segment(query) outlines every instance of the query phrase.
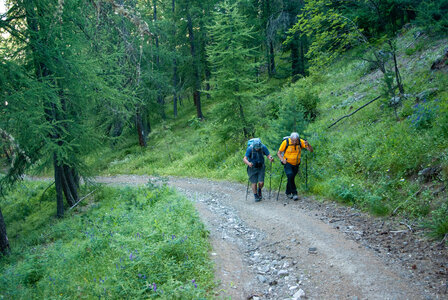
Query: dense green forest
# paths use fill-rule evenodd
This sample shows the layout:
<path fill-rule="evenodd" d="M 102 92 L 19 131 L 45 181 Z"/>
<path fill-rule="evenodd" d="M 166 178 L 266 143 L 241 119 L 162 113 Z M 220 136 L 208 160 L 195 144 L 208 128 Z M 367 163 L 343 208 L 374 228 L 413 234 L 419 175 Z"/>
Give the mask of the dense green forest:
<path fill-rule="evenodd" d="M 27 249 L 42 242 L 15 241 L 16 236 L 46 228 L 54 215 L 63 219 L 54 229 L 55 239 L 84 221 L 68 211 L 91 189 L 81 183 L 98 174 L 139 174 L 202 177 L 247 182 L 243 159 L 247 139 L 259 136 L 272 153 L 276 153 L 283 137 L 296 130 L 314 146 L 314 152 L 305 155 L 307 183 L 299 192 L 356 206 L 375 215 L 417 219 L 432 237 L 442 239 L 448 235 L 448 202 L 446 189 L 448 178 L 448 1 L 444 0 L 296 0 L 91 0 L 6 0 L 0 21 L 0 146 L 2 166 L 0 212 L 0 249 L 3 254 L 14 253 L 14 246 Z M 26 188 L 28 194 L 22 195 L 24 174 L 52 177 L 54 182 Z M 282 169 L 277 160 L 268 170 L 276 187 L 279 183 Z M 97 199 L 110 204 L 116 192 L 105 190 Z M 129 208 L 138 220 L 143 208 L 133 202 Z M 33 287 L 41 278 L 29 272 L 28 284 Z M 149 187 L 143 202 L 147 203 L 158 188 Z M 39 215 L 29 213 L 30 203 L 39 204 Z M 176 295 L 176 282 L 167 280 L 166 287 Z M 112 294 L 118 297 L 130 291 L 126 285 Z M 185 290 L 187 297 L 197 297 L 197 290 Z M 164 190 L 159 194 L 169 198 L 171 191 Z M 303 163 L 300 184 L 305 183 Z M 41 296 L 52 295 L 42 288 Z M 23 197 L 35 200 L 24 203 Z M 202 252 L 194 255 L 202 260 Z M 194 232 L 200 237 L 203 229 Z M 18 218 L 25 224 L 16 224 Z"/>

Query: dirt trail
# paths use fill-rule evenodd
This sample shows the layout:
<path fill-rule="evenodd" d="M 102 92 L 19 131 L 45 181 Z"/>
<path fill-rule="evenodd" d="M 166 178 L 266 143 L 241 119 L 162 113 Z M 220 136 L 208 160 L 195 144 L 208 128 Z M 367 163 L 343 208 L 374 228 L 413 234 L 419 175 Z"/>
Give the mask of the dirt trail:
<path fill-rule="evenodd" d="M 216 278 L 221 281 L 216 293 L 216 298 L 248 299 L 297 299 L 301 298 L 316 299 L 439 299 L 446 297 L 442 288 L 446 284 L 446 280 L 428 285 L 427 281 L 433 278 L 429 276 L 426 281 L 416 276 L 414 268 L 407 268 L 389 253 L 383 254 L 364 239 L 356 238 L 359 228 L 347 226 L 352 234 L 344 234 L 342 220 L 322 218 L 322 212 L 308 199 L 302 199 L 296 202 L 287 200 L 281 196 L 278 202 L 274 197 L 255 203 L 250 196 L 245 200 L 246 187 L 240 184 L 197 179 L 170 178 L 168 184 L 176 188 L 194 202 L 200 215 L 210 232 L 210 238 L 213 248 L 211 255 L 216 265 Z M 115 177 L 98 177 L 96 181 L 111 184 L 145 184 L 150 177 L 140 176 L 117 176 Z M 354 216 L 359 217 L 360 213 L 345 207 Z M 446 259 L 446 251 L 444 251 L 442 259 Z M 439 289 L 430 289 L 436 285 Z"/>

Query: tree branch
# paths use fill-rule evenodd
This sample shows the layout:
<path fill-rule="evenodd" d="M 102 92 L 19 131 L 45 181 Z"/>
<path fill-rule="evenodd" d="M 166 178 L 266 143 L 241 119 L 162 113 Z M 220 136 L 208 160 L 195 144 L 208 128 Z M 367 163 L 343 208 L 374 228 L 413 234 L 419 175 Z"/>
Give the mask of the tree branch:
<path fill-rule="evenodd" d="M 381 98 L 381 96 L 377 96 L 377 97 L 360 107 L 353 112 L 340 118 L 339 119 L 329 126 L 326 128 L 330 128 L 336 124 L 343 119 L 351 116 L 363 108 L 372 103 L 380 98 Z"/>

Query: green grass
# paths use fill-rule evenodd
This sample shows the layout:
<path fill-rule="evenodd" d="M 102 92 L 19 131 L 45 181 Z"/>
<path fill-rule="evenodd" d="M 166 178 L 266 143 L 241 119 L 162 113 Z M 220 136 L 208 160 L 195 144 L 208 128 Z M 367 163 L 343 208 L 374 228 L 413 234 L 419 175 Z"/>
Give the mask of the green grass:
<path fill-rule="evenodd" d="M 0 259 L 0 299 L 90 299 L 94 298 L 127 299 L 155 298 L 166 299 L 191 299 L 210 298 L 213 287 L 213 267 L 208 257 L 209 250 L 208 235 L 191 202 L 166 187 L 156 187 L 151 184 L 143 188 L 122 188 L 100 187 L 92 198 L 62 219 L 55 219 L 54 195 L 52 190 L 40 202 L 45 183 L 28 183 L 1 202 L 12 248 L 12 254 Z"/>

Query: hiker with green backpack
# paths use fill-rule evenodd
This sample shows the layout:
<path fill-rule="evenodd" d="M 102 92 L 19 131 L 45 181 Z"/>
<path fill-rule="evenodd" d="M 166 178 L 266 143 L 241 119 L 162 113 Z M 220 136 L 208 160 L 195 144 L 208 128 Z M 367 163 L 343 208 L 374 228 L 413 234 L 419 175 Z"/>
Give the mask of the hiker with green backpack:
<path fill-rule="evenodd" d="M 298 132 L 293 132 L 289 137 L 285 137 L 282 142 L 277 153 L 277 155 L 284 166 L 285 173 L 287 177 L 286 196 L 296 201 L 298 198 L 297 191 L 295 183 L 295 178 L 298 172 L 301 159 L 301 149 L 305 149 L 313 153 L 313 147 L 305 140 L 300 138 Z"/>
<path fill-rule="evenodd" d="M 249 140 L 247 149 L 243 161 L 247 166 L 247 172 L 250 181 L 252 185 L 252 190 L 254 194 L 255 202 L 258 202 L 262 200 L 262 189 L 264 185 L 265 169 L 265 161 L 264 156 L 267 156 L 271 162 L 274 160 L 266 146 L 262 144 L 260 138 L 256 138 Z"/>

